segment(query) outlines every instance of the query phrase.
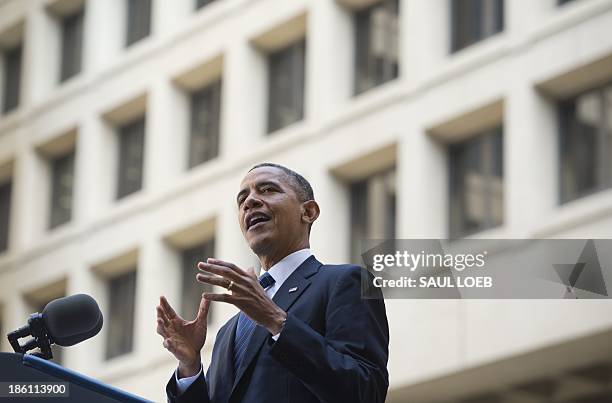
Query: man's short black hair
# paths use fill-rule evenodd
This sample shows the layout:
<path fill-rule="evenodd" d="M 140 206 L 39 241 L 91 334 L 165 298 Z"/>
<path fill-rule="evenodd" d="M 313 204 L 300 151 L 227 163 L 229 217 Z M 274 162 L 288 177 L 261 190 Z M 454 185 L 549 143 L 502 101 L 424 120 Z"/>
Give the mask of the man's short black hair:
<path fill-rule="evenodd" d="M 255 169 L 263 167 L 272 167 L 277 168 L 283 171 L 288 177 L 290 181 L 291 185 L 296 193 L 300 202 L 305 202 L 311 200 L 315 200 L 313 190 L 310 184 L 303 176 L 296 172 L 284 166 L 275 163 L 263 162 L 265 163 L 260 163 L 252 167 L 249 172 Z"/>

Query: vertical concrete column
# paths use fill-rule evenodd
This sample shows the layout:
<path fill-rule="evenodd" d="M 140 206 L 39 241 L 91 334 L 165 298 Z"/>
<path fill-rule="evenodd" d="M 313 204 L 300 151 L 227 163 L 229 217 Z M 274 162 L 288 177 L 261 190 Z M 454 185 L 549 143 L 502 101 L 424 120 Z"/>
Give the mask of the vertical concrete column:
<path fill-rule="evenodd" d="M 448 178 L 445 147 L 434 140 L 423 129 L 422 125 L 415 119 L 407 119 L 408 124 L 398 146 L 397 165 L 397 195 L 398 217 L 397 238 L 445 238 L 448 234 Z M 407 116 L 419 116 L 418 109 L 411 112 L 407 112 Z"/>
<path fill-rule="evenodd" d="M 26 139 L 22 138 L 18 146 L 13 177 L 12 216 L 12 244 L 16 250 L 23 250 L 33 246 L 34 242 L 41 236 L 45 222 L 47 203 L 47 197 L 40 199 L 34 195 L 47 194 L 48 183 L 44 164 Z M 25 130 L 21 135 L 26 136 Z"/>
<path fill-rule="evenodd" d="M 558 134 L 555 109 L 554 105 L 537 93 L 530 83 L 527 64 L 523 62 L 512 70 L 515 72 L 505 104 L 504 133 L 504 221 L 512 236 L 517 238 L 528 236 L 540 220 L 553 209 L 557 202 L 558 186 Z"/>
<path fill-rule="evenodd" d="M 189 16 L 189 14 L 195 11 L 195 0 L 174 0 L 172 1 L 154 1 L 152 4 L 153 8 L 152 13 L 152 32 L 154 36 L 164 36 L 180 27 L 182 22 Z"/>
<path fill-rule="evenodd" d="M 107 156 L 112 154 L 112 142 L 105 123 L 102 118 L 93 111 L 86 115 L 79 125 L 76 148 L 75 165 L 74 212 L 75 222 L 86 223 L 96 219 L 110 202 L 112 195 L 112 186 L 115 180 L 116 168 L 112 161 L 107 160 Z"/>
<path fill-rule="evenodd" d="M 188 108 L 186 97 L 167 77 L 161 76 L 153 84 L 147 100 L 147 115 L 144 164 L 144 188 L 148 191 L 155 192 L 169 185 L 173 179 L 186 167 L 188 126 Z"/>
<path fill-rule="evenodd" d="M 27 12 L 27 21 L 25 28 L 23 57 L 22 100 L 24 105 L 32 105 L 41 102 L 50 92 L 59 68 L 56 63 L 50 62 L 59 59 L 55 56 L 59 50 L 57 35 L 57 27 L 55 27 L 42 2 L 32 2 Z"/>
<path fill-rule="evenodd" d="M 538 1 L 522 0 L 517 0 L 513 1 L 504 1 L 504 30 L 509 32 L 513 39 L 518 40 L 525 34 L 541 25 L 543 20 L 545 20 L 548 14 L 554 11 L 558 4 L 558 0 L 542 0 Z"/>
<path fill-rule="evenodd" d="M 259 139 L 265 135 L 266 127 L 267 89 L 267 66 L 265 57 L 249 43 L 248 39 L 243 37 L 237 37 L 230 43 L 224 60 L 222 93 L 220 155 L 230 153 L 234 155 L 242 155 L 247 153 Z"/>
<path fill-rule="evenodd" d="M 95 72 L 104 70 L 108 65 L 113 64 L 123 47 L 125 39 L 125 20 L 126 10 L 125 1 L 121 0 L 108 0 L 104 1 L 90 0 L 86 0 L 83 49 L 84 54 L 83 67 L 84 71 L 89 72 Z"/>
<path fill-rule="evenodd" d="M 136 353 L 143 362 L 150 359 L 152 355 L 162 357 L 167 357 L 167 353 L 162 346 L 162 339 L 156 332 L 156 308 L 161 294 L 166 296 L 175 309 L 180 309 L 180 266 L 176 252 L 163 242 L 157 234 L 150 234 L 144 241 L 139 251 L 139 258 L 137 275 L 134 334 L 135 348 Z"/>
<path fill-rule="evenodd" d="M 352 13 L 333 0 L 314 1 L 310 5 L 307 19 L 305 97 L 305 118 L 318 122 L 323 122 L 335 113 L 351 96 L 354 70 L 353 61 L 354 46 L 348 45 L 353 43 Z"/>
<path fill-rule="evenodd" d="M 313 187 L 314 193 L 321 210 L 318 220 L 313 224 L 310 238 L 312 251 L 319 260 L 324 262 L 347 263 L 350 259 L 350 203 L 348 186 L 330 174 L 326 167 L 318 167 L 317 171 L 303 172 Z"/>
<path fill-rule="evenodd" d="M 412 83 L 416 83 L 432 75 L 450 52 L 450 1 L 418 1 L 400 0 L 400 38 L 399 42 L 400 50 L 400 79 Z"/>

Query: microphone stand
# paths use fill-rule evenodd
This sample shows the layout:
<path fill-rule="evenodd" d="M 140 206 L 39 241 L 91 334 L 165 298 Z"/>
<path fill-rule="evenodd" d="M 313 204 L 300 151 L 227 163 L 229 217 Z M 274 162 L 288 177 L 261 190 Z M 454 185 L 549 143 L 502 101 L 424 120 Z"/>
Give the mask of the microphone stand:
<path fill-rule="evenodd" d="M 35 348 L 39 348 L 41 352 L 35 352 L 31 354 L 44 359 L 52 359 L 51 343 L 53 342 L 47 330 L 42 314 L 38 313 L 34 313 L 29 316 L 28 324 L 8 334 L 7 337 L 12 347 L 15 352 L 25 354 L 30 350 Z M 19 339 L 28 336 L 34 337 L 22 345 L 19 343 Z"/>

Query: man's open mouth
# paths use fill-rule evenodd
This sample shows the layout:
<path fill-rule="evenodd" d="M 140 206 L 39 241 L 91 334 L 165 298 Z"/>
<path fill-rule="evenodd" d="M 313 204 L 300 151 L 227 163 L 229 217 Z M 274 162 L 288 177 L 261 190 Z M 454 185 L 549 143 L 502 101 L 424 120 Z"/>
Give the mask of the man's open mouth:
<path fill-rule="evenodd" d="M 259 212 L 258 212 L 248 215 L 245 221 L 247 231 L 251 229 L 254 229 L 258 227 L 263 226 L 265 222 L 269 222 L 270 218 L 267 214 Z"/>

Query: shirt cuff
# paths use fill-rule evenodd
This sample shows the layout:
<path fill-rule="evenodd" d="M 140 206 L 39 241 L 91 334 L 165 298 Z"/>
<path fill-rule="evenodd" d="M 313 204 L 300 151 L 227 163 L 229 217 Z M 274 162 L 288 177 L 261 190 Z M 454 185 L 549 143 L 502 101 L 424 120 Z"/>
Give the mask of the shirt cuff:
<path fill-rule="evenodd" d="M 182 378 L 178 378 L 178 367 L 175 372 L 175 376 L 177 393 L 178 396 L 182 395 L 191 385 L 202 373 L 202 364 L 199 371 L 196 375 L 188 377 Z"/>

